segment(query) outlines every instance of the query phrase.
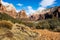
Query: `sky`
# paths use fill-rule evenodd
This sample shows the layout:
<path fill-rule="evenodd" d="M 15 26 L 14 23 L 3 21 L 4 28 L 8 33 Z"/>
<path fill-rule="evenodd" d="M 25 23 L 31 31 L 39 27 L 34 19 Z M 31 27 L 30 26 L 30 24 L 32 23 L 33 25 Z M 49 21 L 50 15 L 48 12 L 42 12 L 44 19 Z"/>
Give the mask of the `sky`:
<path fill-rule="evenodd" d="M 50 8 L 56 6 L 60 6 L 60 0 L 2 0 L 3 4 L 6 5 L 11 4 L 15 7 L 17 12 L 18 12 L 23 9 L 24 10 L 25 10 L 28 15 L 37 11 L 42 10 L 48 8 Z"/>

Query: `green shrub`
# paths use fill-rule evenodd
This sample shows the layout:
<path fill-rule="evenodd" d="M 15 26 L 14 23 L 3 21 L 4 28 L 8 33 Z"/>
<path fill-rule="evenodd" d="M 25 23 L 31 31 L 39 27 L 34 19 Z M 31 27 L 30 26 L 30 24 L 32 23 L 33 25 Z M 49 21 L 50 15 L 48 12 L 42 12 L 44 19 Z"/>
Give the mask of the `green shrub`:
<path fill-rule="evenodd" d="M 57 28 L 57 26 L 60 26 L 60 21 L 59 23 L 58 19 L 50 19 L 52 20 L 48 20 L 50 27 L 51 30 L 55 30 L 53 29 Z"/>
<path fill-rule="evenodd" d="M 48 29 L 48 30 L 60 32 L 60 21 L 57 19 L 49 19 L 45 20 L 41 21 L 43 20 L 39 21 L 37 22 L 39 23 L 33 23 L 33 25 L 34 25 L 36 29 Z"/>
<path fill-rule="evenodd" d="M 52 31 L 56 32 L 60 32 L 60 26 L 56 28 Z"/>
<path fill-rule="evenodd" d="M 8 22 L 8 20 L 14 23 L 21 23 L 21 20 L 14 19 L 14 18 L 9 15 L 5 13 L 0 13 L 0 20 L 7 20 Z"/>
<path fill-rule="evenodd" d="M 37 23 L 39 24 L 35 27 L 38 29 L 49 29 L 50 27 L 48 22 L 46 21 L 41 21 Z"/>

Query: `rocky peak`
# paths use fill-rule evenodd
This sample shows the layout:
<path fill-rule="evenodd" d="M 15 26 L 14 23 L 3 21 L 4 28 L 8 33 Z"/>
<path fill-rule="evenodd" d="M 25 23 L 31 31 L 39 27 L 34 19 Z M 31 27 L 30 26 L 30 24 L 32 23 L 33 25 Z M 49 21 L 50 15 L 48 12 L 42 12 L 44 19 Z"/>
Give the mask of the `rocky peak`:
<path fill-rule="evenodd" d="M 3 5 L 3 2 L 2 4 L 1 0 L 0 1 L 0 12 L 1 12 L 5 13 L 13 17 L 14 18 L 16 18 L 16 11 L 15 7 L 11 4 L 7 5 L 8 6 Z"/>
<path fill-rule="evenodd" d="M 6 5 L 6 10 L 9 14 L 10 15 L 15 18 L 16 18 L 16 11 L 15 7 L 11 4 L 7 6 Z"/>
<path fill-rule="evenodd" d="M 16 10 L 14 6 L 11 4 L 7 6 L 6 5 L 6 9 L 7 11 Z"/>
<path fill-rule="evenodd" d="M 19 17 L 17 18 L 27 18 L 27 16 L 25 10 L 20 10 L 22 11 L 18 12 L 17 16 Z"/>

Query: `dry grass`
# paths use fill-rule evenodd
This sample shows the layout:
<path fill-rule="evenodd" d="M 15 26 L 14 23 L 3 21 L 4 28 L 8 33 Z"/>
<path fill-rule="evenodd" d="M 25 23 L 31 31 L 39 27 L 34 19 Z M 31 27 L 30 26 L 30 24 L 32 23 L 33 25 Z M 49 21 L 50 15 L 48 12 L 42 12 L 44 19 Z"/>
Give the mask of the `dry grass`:
<path fill-rule="evenodd" d="M 33 30 L 39 33 L 41 35 L 38 40 L 60 40 L 60 32 L 54 32 L 46 30 Z"/>
<path fill-rule="evenodd" d="M 13 23 L 8 21 L 2 20 L 4 21 L 0 21 L 0 28 L 3 28 L 12 29 L 13 24 L 11 24 Z"/>
<path fill-rule="evenodd" d="M 14 24 L 9 21 L 0 21 L 0 27 L 1 27 L 1 24 L 8 25 L 10 25 L 10 26 L 7 27 L 12 27 L 11 28 L 12 29 L 8 28 L 7 30 L 6 26 L 5 26 L 1 28 L 0 28 L 0 40 L 60 40 L 60 33 L 58 32 L 54 32 L 46 30 L 44 30 L 38 29 L 40 30 L 35 29 L 33 30 L 26 26 L 25 25 L 16 23 Z M 4 27 L 5 27 L 5 28 L 4 29 Z M 10 30 L 9 31 L 9 29 L 10 29 Z M 12 24 L 12 26 L 11 25 Z"/>

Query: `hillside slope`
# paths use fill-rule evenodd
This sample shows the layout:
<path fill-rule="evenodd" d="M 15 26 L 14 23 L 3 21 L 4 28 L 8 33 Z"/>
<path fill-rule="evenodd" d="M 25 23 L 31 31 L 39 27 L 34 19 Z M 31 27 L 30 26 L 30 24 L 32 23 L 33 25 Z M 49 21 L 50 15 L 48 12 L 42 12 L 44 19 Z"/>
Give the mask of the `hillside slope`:
<path fill-rule="evenodd" d="M 0 40 L 60 40 L 60 33 L 57 32 L 52 32 L 47 30 L 37 30 L 37 29 L 35 29 L 33 30 L 29 28 L 29 27 L 22 24 L 18 24 L 18 23 L 12 24 L 11 22 L 8 21 L 0 21 L 0 24 L 3 22 L 3 23 L 5 23 L 5 24 L 2 24 L 7 26 L 2 26 L 0 25 Z M 6 25 L 6 23 L 11 23 Z M 8 26 L 8 25 L 13 25 L 13 26 Z M 8 27 L 13 27 L 10 29 Z M 7 22 L 5 23 L 5 22 Z"/>
<path fill-rule="evenodd" d="M 0 20 L 8 20 L 13 22 L 14 23 L 21 23 L 21 21 L 16 19 L 15 19 L 9 15 L 5 13 L 0 13 Z"/>

